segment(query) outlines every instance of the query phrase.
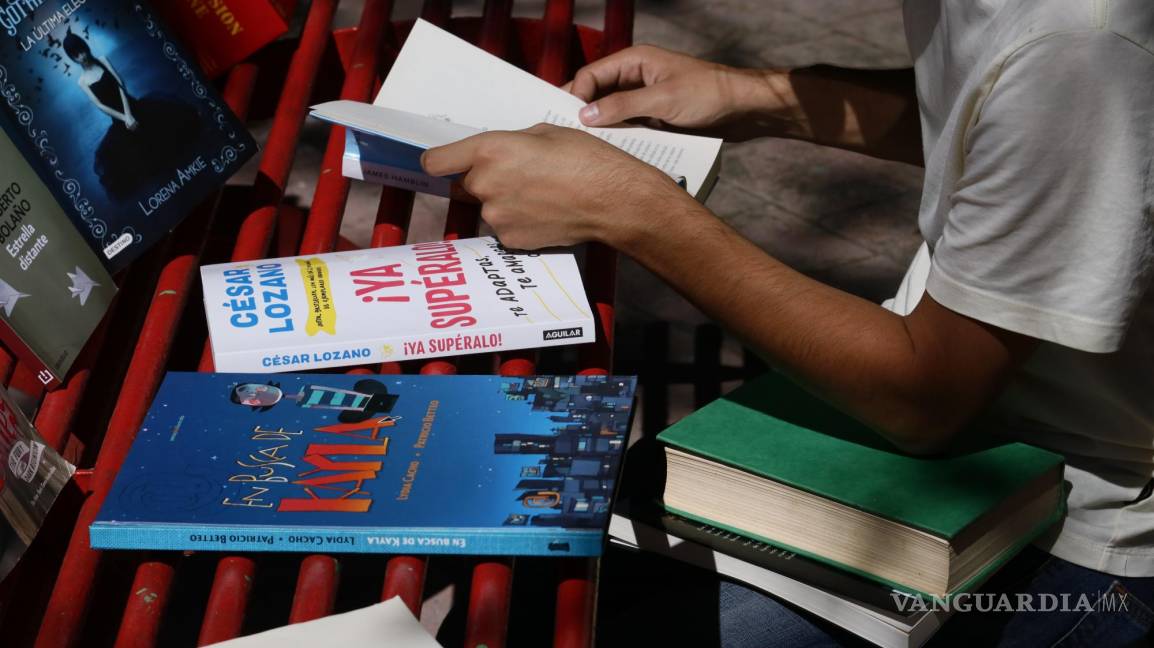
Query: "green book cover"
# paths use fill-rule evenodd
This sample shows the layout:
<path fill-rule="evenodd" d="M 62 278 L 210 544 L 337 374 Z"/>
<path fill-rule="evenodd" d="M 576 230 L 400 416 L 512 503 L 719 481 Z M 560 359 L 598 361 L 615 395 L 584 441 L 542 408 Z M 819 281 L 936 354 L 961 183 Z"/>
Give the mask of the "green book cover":
<path fill-rule="evenodd" d="M 107 310 L 116 291 L 112 278 L 46 187 L 7 136 L 0 132 L 0 339 L 22 361 L 33 367 L 41 382 L 50 387 L 57 385 L 68 370 Z"/>
<path fill-rule="evenodd" d="M 1041 475 L 1064 462 L 1060 455 L 1020 443 L 996 442 L 984 434 L 949 455 L 937 457 L 906 456 L 873 431 L 776 373 L 770 373 L 749 383 L 693 413 L 657 436 L 658 441 L 697 454 L 950 540 L 991 509 Z"/>

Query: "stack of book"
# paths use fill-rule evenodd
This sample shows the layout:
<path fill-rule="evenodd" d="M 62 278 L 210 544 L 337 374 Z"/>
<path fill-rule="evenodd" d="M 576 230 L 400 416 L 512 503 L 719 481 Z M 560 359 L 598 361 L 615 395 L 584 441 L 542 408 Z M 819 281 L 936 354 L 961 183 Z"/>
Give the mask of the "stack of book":
<path fill-rule="evenodd" d="M 944 620 L 934 601 L 972 590 L 1062 516 L 1065 507 L 1061 455 L 1018 443 L 999 443 L 961 448 L 947 456 L 925 458 L 903 455 L 872 431 L 773 372 L 702 408 L 658 435 L 664 457 L 665 485 L 656 499 L 643 494 L 618 507 L 609 531 L 618 541 L 718 571 L 814 613 L 881 646 L 921 645 Z"/>

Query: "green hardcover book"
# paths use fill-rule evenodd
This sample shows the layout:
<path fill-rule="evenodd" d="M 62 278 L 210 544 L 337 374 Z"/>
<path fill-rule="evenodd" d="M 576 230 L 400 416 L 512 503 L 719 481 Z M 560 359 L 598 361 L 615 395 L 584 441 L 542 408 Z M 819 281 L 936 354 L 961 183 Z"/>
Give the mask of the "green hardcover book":
<path fill-rule="evenodd" d="M 914 457 L 903 454 L 871 430 L 775 373 L 751 382 L 678 422 L 657 437 L 665 444 L 666 464 L 665 507 L 674 513 L 764 541 L 916 594 L 939 597 L 971 589 L 1062 516 L 1065 509 L 1061 455 L 1023 444 L 986 440 L 938 457 Z"/>
<path fill-rule="evenodd" d="M 0 338 L 6 347 L 32 368 L 42 383 L 49 389 L 58 385 L 105 314 L 117 289 L 112 278 L 36 173 L 5 134 L 0 131 Z"/>

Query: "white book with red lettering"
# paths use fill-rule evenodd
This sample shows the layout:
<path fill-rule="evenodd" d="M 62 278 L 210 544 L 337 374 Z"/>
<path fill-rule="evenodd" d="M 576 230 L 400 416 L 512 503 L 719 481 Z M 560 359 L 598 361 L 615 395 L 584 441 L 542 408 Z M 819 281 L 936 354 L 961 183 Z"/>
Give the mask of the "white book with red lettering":
<path fill-rule="evenodd" d="M 283 372 L 591 342 L 595 340 L 594 322 L 573 254 L 510 252 L 492 236 L 403 246 L 203 266 L 201 270 L 206 313 L 216 371 L 227 372 Z"/>

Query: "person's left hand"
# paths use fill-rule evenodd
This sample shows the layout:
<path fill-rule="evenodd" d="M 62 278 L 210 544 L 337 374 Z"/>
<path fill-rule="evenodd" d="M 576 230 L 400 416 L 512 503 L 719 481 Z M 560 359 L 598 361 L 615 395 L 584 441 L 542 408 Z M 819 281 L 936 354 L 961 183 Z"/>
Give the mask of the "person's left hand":
<path fill-rule="evenodd" d="M 653 212 L 653 201 L 674 191 L 684 193 L 667 175 L 605 142 L 582 131 L 543 123 L 521 131 L 496 131 L 479 134 L 445 146 L 430 149 L 422 156 L 422 165 L 428 174 L 441 177 L 462 172 L 461 187 L 482 203 L 481 217 L 492 227 L 503 244 L 516 249 L 534 249 L 596 241 L 613 244 L 639 234 L 646 224 L 642 215 Z"/>

